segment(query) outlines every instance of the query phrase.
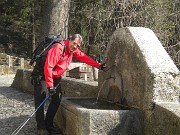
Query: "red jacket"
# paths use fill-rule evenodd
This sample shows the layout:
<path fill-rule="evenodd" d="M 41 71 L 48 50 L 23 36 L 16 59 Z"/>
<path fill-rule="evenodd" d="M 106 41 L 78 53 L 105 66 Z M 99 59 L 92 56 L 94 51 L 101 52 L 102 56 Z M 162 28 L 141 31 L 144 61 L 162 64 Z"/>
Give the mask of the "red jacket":
<path fill-rule="evenodd" d="M 59 78 L 66 70 L 70 64 L 72 60 L 73 56 L 74 57 L 79 60 L 87 64 L 99 69 L 100 65 L 100 64 L 96 62 L 96 61 L 89 57 L 84 53 L 78 49 L 77 49 L 72 53 L 69 48 L 69 41 L 67 40 L 65 40 L 64 43 L 66 47 L 66 50 L 63 55 L 63 48 L 64 48 L 61 44 L 57 43 L 56 42 L 48 52 L 45 63 L 44 67 L 44 71 L 45 79 L 47 87 L 52 87 L 53 85 L 53 78 Z"/>

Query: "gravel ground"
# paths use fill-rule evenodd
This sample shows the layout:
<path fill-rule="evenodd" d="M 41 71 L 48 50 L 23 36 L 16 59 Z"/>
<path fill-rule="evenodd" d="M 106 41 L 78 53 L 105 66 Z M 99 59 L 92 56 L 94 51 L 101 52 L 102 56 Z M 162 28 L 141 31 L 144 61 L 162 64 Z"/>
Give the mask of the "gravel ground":
<path fill-rule="evenodd" d="M 11 135 L 15 129 L 19 127 L 23 122 L 27 120 L 30 115 L 34 112 L 34 102 L 33 95 L 30 95 L 26 93 L 23 93 L 15 89 L 10 87 L 14 79 L 15 75 L 1 75 L 0 78 L 0 135 Z M 20 131 L 17 135 L 35 135 L 36 130 L 35 115 L 33 115 L 33 116 Z"/>

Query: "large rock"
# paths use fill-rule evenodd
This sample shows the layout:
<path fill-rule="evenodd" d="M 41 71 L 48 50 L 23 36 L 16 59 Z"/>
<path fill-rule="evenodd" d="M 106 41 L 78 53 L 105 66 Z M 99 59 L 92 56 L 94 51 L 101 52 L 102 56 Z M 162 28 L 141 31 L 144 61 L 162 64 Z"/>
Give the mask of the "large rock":
<path fill-rule="evenodd" d="M 151 30 L 147 28 L 137 27 L 129 27 L 125 28 L 122 28 L 115 31 L 107 48 L 106 55 L 107 59 L 106 63 L 109 68 L 105 73 L 99 75 L 99 87 L 101 88 L 100 97 L 115 102 L 120 102 L 131 107 L 139 108 L 139 109 L 144 111 L 145 115 L 145 119 L 144 123 L 146 135 L 164 135 L 165 132 L 168 135 L 173 132 L 166 132 L 169 130 L 168 125 L 166 126 L 161 124 L 154 126 L 153 123 L 162 123 L 163 119 L 170 110 L 174 110 L 176 108 L 165 107 L 167 104 L 161 107 L 165 109 L 159 109 L 154 111 L 156 104 L 159 104 L 157 107 L 161 106 L 159 103 L 166 102 L 175 103 L 179 106 L 179 88 L 177 87 L 176 78 L 178 75 L 179 71 L 168 54 L 167 53 L 156 36 Z M 173 115 L 168 115 L 168 120 L 172 122 L 169 123 L 180 123 L 178 111 L 172 111 Z M 174 120 L 175 115 L 178 118 L 176 122 Z M 180 134 L 179 130 L 176 130 L 177 134 Z M 160 112 L 163 116 L 159 116 Z M 159 120 L 158 118 L 152 116 L 158 116 Z"/>
<path fill-rule="evenodd" d="M 31 83 L 31 74 L 32 70 L 30 69 L 18 69 L 16 72 L 16 74 L 13 82 L 11 86 L 12 87 L 17 89 L 21 91 L 33 94 L 34 90 L 33 85 Z"/>

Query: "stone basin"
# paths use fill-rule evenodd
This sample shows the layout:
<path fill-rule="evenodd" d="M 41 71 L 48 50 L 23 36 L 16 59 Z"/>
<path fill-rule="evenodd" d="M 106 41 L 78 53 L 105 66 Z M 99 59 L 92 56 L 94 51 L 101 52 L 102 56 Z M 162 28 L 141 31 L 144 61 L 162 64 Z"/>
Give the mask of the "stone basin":
<path fill-rule="evenodd" d="M 142 111 L 135 109 L 125 108 L 120 105 L 117 105 L 101 100 L 96 103 L 96 98 L 91 98 L 67 97 L 62 100 L 61 105 L 56 116 L 58 125 L 63 131 L 65 135 L 143 135 L 143 115 Z"/>

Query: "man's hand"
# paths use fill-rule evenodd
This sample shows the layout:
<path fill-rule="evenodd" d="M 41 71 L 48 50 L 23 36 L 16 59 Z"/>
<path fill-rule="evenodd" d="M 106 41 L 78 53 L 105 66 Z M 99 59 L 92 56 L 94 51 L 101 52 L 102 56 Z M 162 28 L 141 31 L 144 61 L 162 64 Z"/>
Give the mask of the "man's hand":
<path fill-rule="evenodd" d="M 101 64 L 99 69 L 102 70 L 103 70 L 107 67 L 106 63 L 102 63 L 104 64 Z"/>
<path fill-rule="evenodd" d="M 49 95 L 51 96 L 55 94 L 56 92 L 55 87 L 51 87 L 49 88 L 48 89 Z"/>

